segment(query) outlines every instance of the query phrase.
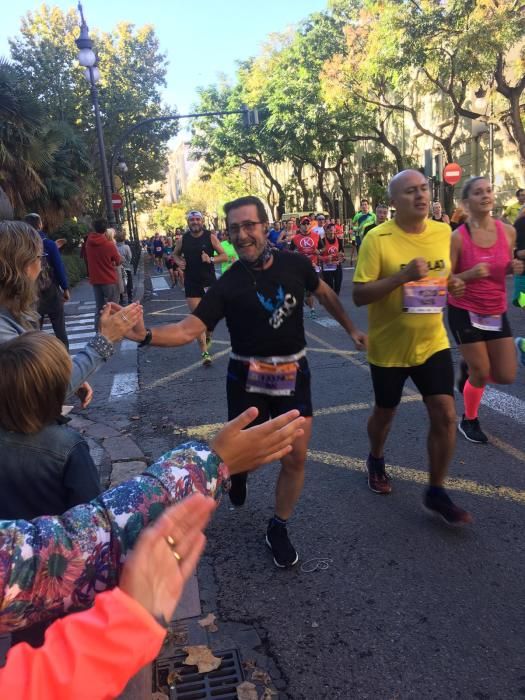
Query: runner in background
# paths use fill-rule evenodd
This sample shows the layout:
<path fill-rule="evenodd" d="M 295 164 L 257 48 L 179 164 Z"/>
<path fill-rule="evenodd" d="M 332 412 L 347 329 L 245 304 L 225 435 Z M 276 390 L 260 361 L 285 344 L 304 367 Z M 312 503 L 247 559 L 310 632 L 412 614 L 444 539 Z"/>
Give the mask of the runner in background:
<path fill-rule="evenodd" d="M 362 241 L 364 227 L 376 222 L 376 217 L 374 213 L 370 211 L 369 201 L 365 198 L 360 201 L 360 210 L 355 215 L 352 220 L 352 224 L 355 237 L 356 256 L 359 256 L 359 251 Z"/>
<path fill-rule="evenodd" d="M 344 250 L 343 239 L 336 237 L 335 224 L 330 223 L 326 227 L 325 236 L 324 240 L 320 242 L 321 250 L 320 260 L 322 272 L 322 278 L 332 289 L 339 296 L 342 283 L 342 263 L 344 260 Z"/>
<path fill-rule="evenodd" d="M 319 251 L 320 237 L 318 233 L 309 230 L 311 226 L 311 219 L 308 217 L 303 217 L 300 222 L 299 232 L 292 238 L 290 249 L 306 257 L 312 265 L 316 273 L 320 274 L 319 259 Z M 310 308 L 310 318 L 315 319 L 317 316 L 314 306 L 314 296 L 307 288 L 305 296 L 305 304 Z"/>
<path fill-rule="evenodd" d="M 462 202 L 468 214 L 467 221 L 452 234 L 451 260 L 453 273 L 466 284 L 463 297 L 450 299 L 448 313 L 449 326 L 467 366 L 468 377 L 463 385 L 464 415 L 457 428 L 468 441 L 485 444 L 489 440 L 480 427 L 478 411 L 487 383 L 510 384 L 515 380 L 517 368 L 516 354 L 507 315 L 506 275 L 511 274 L 523 274 L 524 265 L 522 260 L 512 259 L 516 241 L 516 232 L 514 227 L 490 217 L 494 204 L 494 193 L 490 183 L 485 177 L 473 177 L 465 183 L 462 193 Z"/>
<path fill-rule="evenodd" d="M 204 219 L 202 213 L 194 210 L 188 213 L 188 230 L 177 242 L 174 251 L 174 259 L 177 265 L 184 273 L 185 294 L 189 311 L 193 312 L 199 304 L 203 296 L 216 279 L 214 263 L 227 262 L 227 256 L 217 237 L 204 229 Z M 202 361 L 205 366 L 211 365 L 211 357 L 209 351 L 211 344 L 211 333 L 204 333 L 197 338 L 201 354 Z"/>

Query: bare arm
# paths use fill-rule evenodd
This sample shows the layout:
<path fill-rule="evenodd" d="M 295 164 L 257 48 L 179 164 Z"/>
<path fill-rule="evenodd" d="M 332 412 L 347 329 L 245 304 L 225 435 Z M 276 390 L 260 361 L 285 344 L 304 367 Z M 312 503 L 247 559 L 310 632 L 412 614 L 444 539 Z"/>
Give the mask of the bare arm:
<path fill-rule="evenodd" d="M 182 246 L 182 236 L 176 243 L 173 253 L 173 258 L 178 266 L 183 270 L 185 269 L 186 263 L 185 259 L 181 256 Z"/>
<path fill-rule="evenodd" d="M 173 347 L 188 344 L 197 338 L 205 332 L 206 328 L 205 324 L 192 314 L 191 314 L 178 323 L 155 326 L 150 329 L 152 334 L 151 345 L 162 347 Z M 141 342 L 146 337 L 146 329 L 143 320 L 133 327 L 126 335 L 126 337 L 137 342 Z"/>
<path fill-rule="evenodd" d="M 319 301 L 333 318 L 342 326 L 351 337 L 357 349 L 365 349 L 367 342 L 366 334 L 359 330 L 355 325 L 344 309 L 339 298 L 335 293 L 325 282 L 321 280 L 314 294 Z"/>
<path fill-rule="evenodd" d="M 212 234 L 210 237 L 211 242 L 216 254 L 211 261 L 215 264 L 224 262 L 228 262 L 228 255 L 224 250 L 220 242 L 216 236 Z"/>
<path fill-rule="evenodd" d="M 364 283 L 354 282 L 352 297 L 356 306 L 363 306 L 380 300 L 389 294 L 407 281 L 403 276 L 402 271 L 394 275 L 381 279 Z"/>

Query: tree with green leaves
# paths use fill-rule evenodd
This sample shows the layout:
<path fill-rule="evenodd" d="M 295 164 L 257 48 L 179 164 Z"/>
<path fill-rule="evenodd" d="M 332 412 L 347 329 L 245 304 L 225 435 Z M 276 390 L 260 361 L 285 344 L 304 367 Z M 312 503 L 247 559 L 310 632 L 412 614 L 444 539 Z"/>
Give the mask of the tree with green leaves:
<path fill-rule="evenodd" d="M 102 204 L 93 110 L 89 93 L 89 85 L 77 60 L 76 38 L 78 34 L 78 17 L 74 11 L 63 12 L 59 9 L 43 5 L 39 10 L 29 13 L 23 18 L 19 35 L 10 41 L 12 60 L 19 73 L 21 86 L 29 93 L 37 96 L 47 121 L 70 125 L 85 143 L 90 163 L 88 175 L 82 174 L 82 190 L 84 205 L 88 204 L 91 211 L 102 210 Z M 153 26 L 137 27 L 127 22 L 121 22 L 110 33 L 92 32 L 100 71 L 99 98 L 103 120 L 106 150 L 109 158 L 115 144 L 126 127 L 145 118 L 172 114 L 176 111 L 162 103 L 160 89 L 165 85 L 166 59 L 160 48 Z M 165 161 L 167 140 L 177 132 L 178 123 L 174 121 L 150 124 L 134 132 L 123 148 L 123 155 L 128 165 L 130 182 L 137 189 L 145 183 L 162 179 Z"/>

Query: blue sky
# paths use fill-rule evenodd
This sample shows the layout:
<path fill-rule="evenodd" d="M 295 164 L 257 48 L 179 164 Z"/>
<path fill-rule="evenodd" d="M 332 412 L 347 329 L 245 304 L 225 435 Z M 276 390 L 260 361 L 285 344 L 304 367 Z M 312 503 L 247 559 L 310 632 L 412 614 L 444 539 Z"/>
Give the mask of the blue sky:
<path fill-rule="evenodd" d="M 312 12 L 326 9 L 327 0 L 266 0 L 255 2 L 244 0 L 130 0 L 86 0 L 83 4 L 85 16 L 89 27 L 109 31 L 118 21 L 128 20 L 139 26 L 148 23 L 154 25 L 163 51 L 167 53 L 169 64 L 165 99 L 182 113 L 188 111 L 196 98 L 195 88 L 214 82 L 220 73 L 233 77 L 236 60 L 242 60 L 258 53 L 259 47 L 269 33 L 283 31 L 288 26 L 298 22 Z M 21 18 L 27 11 L 37 9 L 42 3 L 20 0 L 2 3 L 0 30 L 0 55 L 9 56 L 8 39 L 18 33 Z M 64 10 L 77 5 L 70 1 L 58 0 L 47 4 L 58 6 Z"/>

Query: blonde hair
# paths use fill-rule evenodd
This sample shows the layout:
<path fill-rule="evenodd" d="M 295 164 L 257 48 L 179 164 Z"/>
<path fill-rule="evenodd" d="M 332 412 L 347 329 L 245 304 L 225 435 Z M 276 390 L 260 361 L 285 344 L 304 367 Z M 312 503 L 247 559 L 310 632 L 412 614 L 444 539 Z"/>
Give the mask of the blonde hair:
<path fill-rule="evenodd" d="M 108 228 L 105 233 L 105 235 L 109 241 L 115 242 L 115 229 L 111 228 Z"/>
<path fill-rule="evenodd" d="M 72 362 L 63 344 L 55 337 L 39 331 L 30 331 L 0 345 L 0 425 L 6 430 L 29 434 L 39 432 L 45 426 L 51 424 L 60 416 L 71 374 Z"/>
<path fill-rule="evenodd" d="M 28 265 L 34 262 L 43 252 L 43 245 L 41 237 L 36 230 L 26 223 L 18 221 L 0 221 L 0 305 L 8 309 L 18 323 L 26 327 L 31 327 L 30 321 L 35 315 L 32 308 L 38 297 L 36 283 L 28 277 L 26 270 Z"/>

